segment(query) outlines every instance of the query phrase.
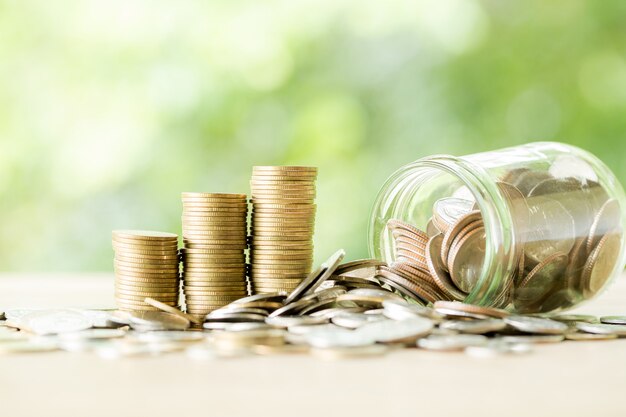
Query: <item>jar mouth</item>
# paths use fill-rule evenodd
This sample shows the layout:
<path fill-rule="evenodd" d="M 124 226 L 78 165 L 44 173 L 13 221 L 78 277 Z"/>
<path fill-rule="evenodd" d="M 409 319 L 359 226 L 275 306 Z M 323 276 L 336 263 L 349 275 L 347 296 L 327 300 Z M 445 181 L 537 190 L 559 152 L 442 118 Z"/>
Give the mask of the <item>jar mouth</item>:
<path fill-rule="evenodd" d="M 436 155 L 420 159 L 403 167 L 392 176 L 393 180 L 384 185 L 383 190 L 389 190 L 397 187 L 403 190 L 412 189 L 419 180 L 419 176 L 411 177 L 407 173 L 415 172 L 421 168 L 436 172 L 440 171 L 451 176 L 457 180 L 471 192 L 482 215 L 485 231 L 485 254 L 482 267 L 476 283 L 464 300 L 464 302 L 480 305 L 492 305 L 499 299 L 511 279 L 511 272 L 517 263 L 515 230 L 509 209 L 496 183 L 484 169 L 462 158 L 446 155 Z M 370 252 L 372 256 L 376 256 L 376 247 L 379 243 L 373 234 L 377 224 L 371 223 L 370 228 Z M 382 208 L 386 212 L 390 207 L 381 205 L 388 204 L 387 195 L 379 194 L 374 207 L 375 212 Z"/>

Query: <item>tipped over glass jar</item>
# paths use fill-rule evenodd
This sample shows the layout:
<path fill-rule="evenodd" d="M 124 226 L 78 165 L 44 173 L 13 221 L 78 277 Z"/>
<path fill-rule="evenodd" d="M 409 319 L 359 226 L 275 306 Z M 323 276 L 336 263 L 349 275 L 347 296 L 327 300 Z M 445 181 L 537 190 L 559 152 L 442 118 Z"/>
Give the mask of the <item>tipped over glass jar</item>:
<path fill-rule="evenodd" d="M 614 175 L 598 158 L 576 147 L 559 143 L 543 142 L 461 157 L 440 155 L 422 158 L 399 169 L 384 184 L 375 202 L 370 222 L 369 235 L 370 255 L 388 263 L 380 273 L 425 303 L 439 300 L 456 300 L 484 306 L 504 308 L 519 313 L 543 313 L 568 309 L 599 294 L 624 269 L 625 251 L 624 230 L 626 218 L 626 202 L 623 189 Z"/>

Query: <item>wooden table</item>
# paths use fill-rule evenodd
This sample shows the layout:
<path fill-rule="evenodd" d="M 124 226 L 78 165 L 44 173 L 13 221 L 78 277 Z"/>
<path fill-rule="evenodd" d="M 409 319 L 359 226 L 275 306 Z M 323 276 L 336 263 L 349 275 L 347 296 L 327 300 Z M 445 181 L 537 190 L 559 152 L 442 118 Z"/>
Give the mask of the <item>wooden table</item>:
<path fill-rule="evenodd" d="M 415 416 L 419 415 L 466 416 L 626 416 L 626 339 L 612 341 L 572 342 L 537 346 L 533 354 L 489 359 L 473 358 L 460 353 L 438 353 L 419 350 L 403 350 L 381 358 L 327 362 L 308 356 L 255 357 L 201 361 L 191 359 L 182 354 L 108 360 L 89 354 L 72 354 L 61 352 L 0 357 L 0 417 L 37 416 L 67 416 L 86 417 L 109 416 L 273 416 Z M 0 309 L 64 307 L 113 307 L 113 279 L 111 275 L 38 276 L 0 275 Z M 626 314 L 626 277 L 622 277 L 604 295 L 575 311 L 599 315 Z"/>

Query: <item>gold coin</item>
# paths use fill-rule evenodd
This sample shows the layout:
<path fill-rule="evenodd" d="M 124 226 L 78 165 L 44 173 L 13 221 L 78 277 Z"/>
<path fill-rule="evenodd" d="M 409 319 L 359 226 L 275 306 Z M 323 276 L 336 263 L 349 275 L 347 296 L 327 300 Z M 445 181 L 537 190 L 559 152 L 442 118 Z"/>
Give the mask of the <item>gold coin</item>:
<path fill-rule="evenodd" d="M 120 299 L 116 299 L 115 303 L 119 310 L 143 311 L 158 311 L 158 309 L 144 302 L 129 301 Z M 158 300 L 165 304 L 174 307 L 179 304 L 176 302 Z"/>
<path fill-rule="evenodd" d="M 120 262 L 127 265 L 132 265 L 140 268 L 144 265 L 154 268 L 159 267 L 169 267 L 178 266 L 179 258 L 171 259 L 158 259 L 136 258 L 128 258 L 124 256 L 120 255 L 116 255 L 113 261 L 116 262 Z"/>
<path fill-rule="evenodd" d="M 178 291 L 178 286 L 172 286 L 174 285 L 166 286 L 136 286 L 123 284 L 117 281 L 115 283 L 115 288 L 125 291 L 134 292 L 163 292 L 172 293 Z"/>
<path fill-rule="evenodd" d="M 223 213 L 195 212 L 180 215 L 183 223 L 190 222 L 194 222 L 228 226 L 245 224 L 247 217 L 247 213 L 237 213 L 233 214 Z"/>
<path fill-rule="evenodd" d="M 160 255 L 176 255 L 178 248 L 178 244 L 160 245 L 143 245 L 127 244 L 115 241 L 112 241 L 112 246 L 115 251 L 124 252 L 138 252 L 142 253 L 145 252 L 149 254 Z"/>
<path fill-rule="evenodd" d="M 186 239 L 191 239 L 197 237 L 203 239 L 222 239 L 241 240 L 245 240 L 247 236 L 246 230 L 235 231 L 229 230 L 209 230 L 201 228 L 195 230 L 187 228 L 183 228 L 183 234 Z"/>
<path fill-rule="evenodd" d="M 202 198 L 183 198 L 182 200 L 183 206 L 188 204 L 193 205 L 203 205 L 219 207 L 221 206 L 228 207 L 240 207 L 247 206 L 248 201 L 245 199 L 233 200 L 235 199 L 226 200 L 222 200 Z"/>
<path fill-rule="evenodd" d="M 160 257 L 164 256 L 170 258 L 178 256 L 178 250 L 157 251 L 143 250 L 114 249 L 116 256 L 135 257 Z"/>
<path fill-rule="evenodd" d="M 189 243 L 197 245 L 214 245 L 220 245 L 225 248 L 228 246 L 240 246 L 244 245 L 242 242 L 243 239 L 232 239 L 216 238 L 212 238 L 208 236 L 202 237 L 192 236 L 190 237 L 185 237 L 185 243 L 189 242 Z M 186 244 L 185 247 L 189 247 Z"/>
<path fill-rule="evenodd" d="M 230 199 L 239 200 L 248 198 L 246 194 L 228 193 L 214 193 L 192 192 L 182 192 L 181 194 L 182 198 L 201 198 L 216 199 L 220 200 L 225 199 Z"/>
<path fill-rule="evenodd" d="M 305 273 L 285 273 L 281 271 L 277 271 L 275 272 L 260 272 L 252 273 L 250 274 L 252 282 L 261 282 L 266 281 L 271 282 L 283 280 L 302 280 L 309 274 Z"/>
<path fill-rule="evenodd" d="M 621 233 L 613 232 L 603 236 L 596 245 L 590 254 L 588 259 L 584 266 L 581 276 L 581 282 L 585 294 L 589 296 L 597 294 L 599 292 L 610 277 L 616 265 L 621 249 Z"/>
<path fill-rule="evenodd" d="M 315 173 L 317 173 L 318 168 L 311 166 L 289 165 L 277 165 L 273 166 L 262 165 L 258 166 L 253 166 L 253 172 L 261 171 L 264 172 L 268 171 L 271 172 L 279 171 L 281 172 L 285 171 L 292 172 Z"/>
<path fill-rule="evenodd" d="M 145 270 L 125 270 L 118 267 L 114 266 L 114 270 L 115 274 L 129 278 L 137 277 L 138 278 L 168 279 L 172 279 L 173 280 L 178 278 L 179 271 L 169 271 L 160 273 L 158 272 L 148 272 Z"/>
<path fill-rule="evenodd" d="M 229 212 L 240 213 L 247 212 L 248 208 L 248 204 L 213 204 L 213 205 L 206 203 L 183 203 L 183 212 L 192 212 L 196 211 L 207 212 Z"/>
<path fill-rule="evenodd" d="M 302 204 L 313 204 L 316 197 L 316 192 L 313 190 L 308 191 L 288 190 L 283 191 L 281 190 L 253 190 L 252 198 L 249 202 L 253 204 L 258 203 L 270 203 L 276 199 L 278 204 L 285 204 L 280 202 L 282 200 L 287 200 L 287 202 L 294 200 L 303 200 Z"/>
<path fill-rule="evenodd" d="M 186 248 L 190 249 L 205 250 L 236 250 L 241 251 L 247 249 L 247 244 L 227 245 L 214 244 L 210 244 L 190 242 L 185 243 Z"/>
<path fill-rule="evenodd" d="M 179 278 L 178 274 L 170 276 L 163 277 L 159 276 L 155 277 L 153 276 L 143 277 L 134 275 L 130 275 L 118 272 L 116 272 L 115 275 L 116 280 L 123 281 L 141 283 L 173 283 L 178 282 Z"/>
<path fill-rule="evenodd" d="M 150 294 L 133 296 L 124 294 L 115 293 L 116 300 L 128 303 L 130 302 L 140 304 L 145 302 L 143 301 L 146 297 L 150 297 L 158 300 L 163 302 L 167 302 L 174 303 L 178 301 L 179 297 L 178 295 L 174 296 L 160 296 L 156 294 Z"/>
<path fill-rule="evenodd" d="M 247 288 L 247 284 L 244 280 L 240 282 L 230 282 L 218 283 L 215 285 L 185 285 L 184 288 L 185 291 L 206 291 L 204 290 L 213 291 L 222 291 L 239 290 Z"/>
<path fill-rule="evenodd" d="M 241 289 L 225 291 L 213 291 L 189 292 L 185 293 L 186 300 L 196 301 L 209 300 L 213 299 L 213 297 L 226 296 L 237 296 L 242 297 L 247 295 L 247 290 L 244 288 Z"/>
<path fill-rule="evenodd" d="M 204 205 L 194 204 L 184 204 L 182 214 L 185 215 L 186 213 L 207 216 L 207 217 L 213 215 L 209 213 L 225 213 L 221 215 L 229 214 L 230 215 L 241 215 L 248 211 L 248 204 L 234 207 L 222 206 L 213 207 Z"/>
<path fill-rule="evenodd" d="M 186 304 L 189 306 L 193 304 L 196 306 L 201 306 L 205 305 L 208 306 L 213 305 L 216 303 L 226 303 L 230 302 L 235 301 L 247 295 L 244 291 L 244 294 L 214 295 L 215 296 L 197 297 L 190 297 L 186 299 Z"/>
<path fill-rule="evenodd" d="M 157 263 L 139 262 L 127 261 L 115 256 L 114 260 L 114 264 L 124 268 L 135 270 L 148 270 L 145 272 L 152 272 L 152 270 L 178 270 L 179 260 L 174 260 L 167 263 Z"/>
<path fill-rule="evenodd" d="M 238 274 L 244 275 L 247 269 L 242 266 L 240 267 L 220 267 L 216 266 L 215 268 L 188 268 L 184 273 L 185 277 L 200 276 L 217 276 L 222 275 L 229 276 L 240 275 Z"/>
<path fill-rule="evenodd" d="M 299 264 L 313 261 L 313 256 L 312 252 L 307 255 L 265 255 L 256 253 L 252 253 L 250 259 L 251 263 L 270 263 L 274 262 L 285 263 L 299 263 Z"/>
<path fill-rule="evenodd" d="M 157 246 L 157 247 L 174 245 L 178 243 L 178 237 L 169 239 L 143 239 L 126 237 L 126 235 L 112 235 L 112 242 L 118 242 L 123 244 L 141 246 Z"/>
<path fill-rule="evenodd" d="M 141 252 L 139 251 L 154 252 L 151 254 L 156 254 L 173 255 L 177 254 L 178 244 L 158 245 L 143 245 L 127 244 L 116 241 L 112 241 L 112 245 L 113 249 L 117 252 Z"/>
<path fill-rule="evenodd" d="M 127 273 L 135 273 L 157 275 L 169 275 L 178 273 L 179 269 L 178 264 L 173 267 L 164 268 L 164 267 L 155 268 L 151 268 L 134 266 L 130 266 L 123 264 L 118 261 L 114 261 L 114 270 Z"/>
<path fill-rule="evenodd" d="M 176 262 L 180 256 L 178 254 L 174 255 L 145 255 L 128 252 L 121 251 L 116 253 L 115 256 L 122 259 L 135 262 L 146 262 L 150 263 L 161 262 L 165 263 L 170 262 Z"/>
<path fill-rule="evenodd" d="M 144 302 L 161 310 L 175 315 L 186 319 L 193 323 L 198 324 L 203 324 L 203 319 L 195 317 L 191 315 L 184 313 L 178 309 L 170 306 L 166 304 L 147 296 Z"/>
<path fill-rule="evenodd" d="M 168 298 L 173 299 L 177 297 L 179 293 L 177 289 L 172 291 L 168 291 L 152 290 L 144 289 L 140 291 L 123 289 L 125 288 L 115 287 L 115 295 L 123 297 L 132 297 L 149 296 L 153 296 L 168 299 Z M 139 299 L 142 301 L 144 299 Z"/>
<path fill-rule="evenodd" d="M 263 242 L 278 242 L 282 241 L 287 242 L 291 241 L 292 242 L 308 243 L 313 244 L 312 236 L 308 236 L 303 238 L 302 236 L 287 236 L 289 235 L 281 236 L 258 236 L 252 235 L 250 237 L 250 241 L 253 241 L 260 245 Z"/>
<path fill-rule="evenodd" d="M 238 255 L 227 255 L 223 256 L 215 255 L 187 255 L 183 257 L 183 262 L 189 264 L 203 264 L 216 265 L 227 263 L 245 263 L 246 258 L 244 254 Z"/>
<path fill-rule="evenodd" d="M 169 281 L 167 280 L 175 281 L 179 278 L 178 273 L 168 274 L 148 274 L 140 272 L 133 272 L 121 271 L 117 270 L 119 271 L 114 271 L 117 277 L 129 280 L 138 280 L 138 283 L 140 279 L 146 280 L 146 282 L 149 280 L 154 280 Z"/>
<path fill-rule="evenodd" d="M 183 222 L 183 230 L 187 229 L 190 230 L 197 230 L 218 231 L 241 232 L 245 232 L 247 229 L 247 224 L 242 221 L 237 224 L 225 225 L 215 224 L 207 222 Z"/>
<path fill-rule="evenodd" d="M 312 251 L 307 249 L 296 249 L 288 248 L 273 250 L 275 249 L 265 249 L 261 247 L 261 248 L 255 250 L 251 252 L 251 256 L 258 256 L 262 255 L 275 256 L 290 256 L 297 257 L 299 256 L 304 257 L 312 255 Z"/>
<path fill-rule="evenodd" d="M 122 238 L 133 240 L 147 240 L 149 241 L 154 240 L 158 241 L 165 240 L 175 240 L 179 237 L 173 233 L 153 231 L 137 230 L 112 230 L 112 236 Z"/>
<path fill-rule="evenodd" d="M 292 183 L 281 184 L 277 184 L 273 182 L 256 181 L 252 182 L 252 180 L 250 185 L 252 193 L 260 191 L 261 192 L 275 193 L 288 192 L 296 193 L 299 192 L 316 192 L 316 184 L 313 182 L 307 182 L 299 181 Z"/>
<path fill-rule="evenodd" d="M 200 286 L 223 285 L 234 285 L 245 282 L 245 277 L 242 273 L 241 275 L 234 276 L 236 275 L 229 276 L 205 277 L 199 277 L 195 276 L 191 277 L 186 277 L 183 281 L 184 285 Z"/>

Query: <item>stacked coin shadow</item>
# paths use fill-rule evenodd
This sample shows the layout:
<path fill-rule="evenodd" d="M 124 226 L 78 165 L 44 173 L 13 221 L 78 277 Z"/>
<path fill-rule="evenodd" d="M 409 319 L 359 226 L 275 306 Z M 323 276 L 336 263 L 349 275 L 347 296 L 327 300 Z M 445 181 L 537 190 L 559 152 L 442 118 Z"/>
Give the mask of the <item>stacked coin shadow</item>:
<path fill-rule="evenodd" d="M 158 232 L 144 231 L 120 230 L 112 232 L 112 242 L 115 253 L 114 263 L 115 277 L 115 297 L 118 308 L 122 310 L 149 311 L 158 309 L 145 303 L 144 299 L 149 296 L 170 306 L 178 306 L 179 296 L 179 263 L 178 238 L 177 234 Z"/>
<path fill-rule="evenodd" d="M 202 316 L 230 302 L 247 295 L 246 266 L 245 251 L 247 247 L 247 196 L 242 194 L 191 193 L 182 193 L 183 210 L 182 221 L 184 247 L 181 251 L 183 264 L 182 278 L 187 313 L 197 316 Z"/>
<path fill-rule="evenodd" d="M 518 312 L 525 313 L 556 311 L 568 308 L 598 293 L 610 277 L 620 253 L 622 237 L 620 206 L 615 199 L 611 199 L 598 183 L 573 177 L 555 177 L 548 172 L 520 169 L 505 173 L 496 184 L 509 209 L 515 234 L 514 266 L 504 278 L 497 294 L 492 297 L 491 306 L 503 308 L 511 306 Z M 396 260 L 381 270 L 381 274 L 409 288 L 427 302 L 442 300 L 464 300 L 478 284 L 485 258 L 486 244 L 486 230 L 481 211 L 473 200 L 451 196 L 439 199 L 434 203 L 431 217 L 423 232 L 412 224 L 396 219 L 389 219 L 387 227 L 393 238 Z"/>
<path fill-rule="evenodd" d="M 254 293 L 270 293 L 280 291 L 292 291 L 307 275 L 311 269 L 313 258 L 313 238 L 316 207 L 315 202 L 317 168 L 292 166 L 255 166 L 253 170 L 251 182 L 252 204 L 249 274 Z"/>

